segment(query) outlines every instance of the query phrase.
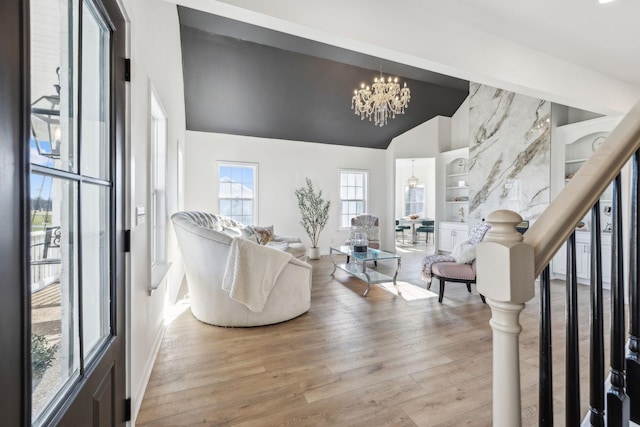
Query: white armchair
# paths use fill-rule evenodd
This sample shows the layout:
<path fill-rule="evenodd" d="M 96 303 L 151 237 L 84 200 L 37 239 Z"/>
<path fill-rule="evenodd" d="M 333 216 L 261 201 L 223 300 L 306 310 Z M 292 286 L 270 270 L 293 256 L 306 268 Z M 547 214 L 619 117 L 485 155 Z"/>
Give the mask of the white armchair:
<path fill-rule="evenodd" d="M 257 312 L 251 310 L 245 305 L 231 298 L 229 292 L 222 287 L 226 267 L 233 240 L 233 233 L 228 233 L 224 226 L 226 218 L 220 216 L 202 212 L 178 212 L 171 217 L 177 237 L 185 269 L 191 304 L 191 309 L 194 316 L 203 322 L 219 326 L 236 327 L 243 327 L 265 325 L 282 322 L 298 316 L 308 311 L 310 307 L 311 279 L 312 270 L 310 265 L 293 256 L 278 275 L 261 311 Z M 275 255 L 279 249 L 260 247 L 263 254 L 273 250 Z"/>

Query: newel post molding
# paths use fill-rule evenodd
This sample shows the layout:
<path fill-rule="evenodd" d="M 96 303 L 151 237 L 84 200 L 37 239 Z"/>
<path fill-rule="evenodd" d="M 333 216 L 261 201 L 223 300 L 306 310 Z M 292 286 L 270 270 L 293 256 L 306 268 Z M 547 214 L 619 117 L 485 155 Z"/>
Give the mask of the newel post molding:
<path fill-rule="evenodd" d="M 477 246 L 477 288 L 479 293 L 484 295 L 492 313 L 490 324 L 493 330 L 493 427 L 514 427 L 521 426 L 521 402 L 519 352 L 519 336 L 522 328 L 519 322 L 519 316 L 527 301 L 531 300 L 535 294 L 534 251 L 533 247 L 523 243 L 523 238 L 515 226 L 522 221 L 521 216 L 510 210 L 499 210 L 491 213 L 486 220 L 492 225 L 483 242 Z"/>

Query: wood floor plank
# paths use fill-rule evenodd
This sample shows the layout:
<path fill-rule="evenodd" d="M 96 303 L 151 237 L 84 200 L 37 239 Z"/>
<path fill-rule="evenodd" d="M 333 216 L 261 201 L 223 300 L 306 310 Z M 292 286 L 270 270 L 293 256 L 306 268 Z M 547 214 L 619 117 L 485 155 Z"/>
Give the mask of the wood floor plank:
<path fill-rule="evenodd" d="M 390 408 L 394 408 L 393 418 L 398 418 L 398 414 L 407 420 L 408 418 L 397 405 L 402 402 L 424 395 L 425 391 L 408 377 L 404 376 L 363 388 L 354 392 L 346 399 L 342 396 L 334 396 L 321 400 L 313 402 L 305 406 L 290 406 L 272 414 L 265 414 L 257 419 L 250 419 L 236 425 L 244 427 L 281 426 L 291 425 L 302 426 L 317 426 L 321 425 L 334 426 L 342 425 L 351 426 L 363 421 L 370 421 L 372 417 L 379 417 Z M 370 425 L 380 425 L 376 423 Z"/>
<path fill-rule="evenodd" d="M 373 426 L 380 427 L 415 427 L 417 426 L 403 410 L 397 407 L 385 407 L 377 411 L 372 411 L 375 413 L 362 417 L 358 420 L 349 420 L 337 422 L 332 426 L 343 427 L 369 427 Z"/>
<path fill-rule="evenodd" d="M 486 374 L 466 381 L 461 381 L 444 389 L 434 390 L 419 398 L 401 404 L 400 406 L 418 426 L 431 426 L 448 422 L 462 412 L 473 411 L 492 405 L 491 392 L 487 385 L 491 383 L 491 371 Z"/>
<path fill-rule="evenodd" d="M 493 424 L 492 415 L 492 407 L 488 405 L 484 405 L 479 408 L 474 408 L 467 411 L 463 411 L 443 422 L 432 425 L 435 427 L 451 427 L 468 426 L 473 427 L 490 426 Z"/>
<path fill-rule="evenodd" d="M 207 413 L 211 411 L 215 416 L 215 422 L 222 422 L 233 417 L 238 412 L 247 413 L 250 406 L 252 411 L 257 411 L 267 404 L 277 405 L 282 400 L 287 401 L 299 399 L 305 400 L 298 382 L 320 375 L 328 375 L 328 370 L 321 364 L 301 366 L 293 366 L 287 369 L 263 373 L 222 382 L 216 382 L 196 387 L 189 387 L 173 392 L 157 394 L 146 397 L 143 403 L 145 410 L 141 410 L 137 420 L 140 425 L 156 425 L 155 422 L 176 421 L 183 418 L 187 420 L 189 414 L 198 413 L 204 408 Z M 263 403 L 266 398 L 270 402 Z"/>
<path fill-rule="evenodd" d="M 491 426 L 492 406 L 492 333 L 489 324 L 491 309 L 480 301 L 475 286 L 469 294 L 464 286 L 447 285 L 443 304 L 433 297 L 410 301 L 374 285 L 366 298 L 361 296 L 366 284 L 341 272 L 331 277 L 333 267 L 328 257 L 313 262 L 312 306 L 309 312 L 293 320 L 276 325 L 253 328 L 224 328 L 207 325 L 194 318 L 189 310 L 183 311 L 167 328 L 136 422 L 137 426 L 189 426 L 193 425 L 258 427 L 285 426 Z M 538 302 L 536 298 L 527 304 L 521 316 L 522 404 L 523 426 L 537 425 L 538 338 Z M 552 288 L 554 387 L 554 407 L 559 425 L 563 423 L 564 354 L 564 282 L 553 281 Z M 579 287 L 581 356 L 581 388 L 588 386 L 582 375 L 588 375 L 588 294 L 588 287 Z M 402 269 L 397 280 L 425 288 L 419 277 L 419 264 L 425 253 L 407 251 L 402 253 Z M 393 271 L 393 266 L 379 265 L 380 270 Z"/>
<path fill-rule="evenodd" d="M 434 351 L 424 353 L 417 353 L 406 356 L 400 359 L 395 358 L 353 369 L 343 373 L 333 374 L 313 379 L 302 384 L 305 391 L 304 395 L 309 403 L 331 396 L 349 392 L 399 376 L 414 373 L 431 366 L 438 366 L 451 360 Z"/>

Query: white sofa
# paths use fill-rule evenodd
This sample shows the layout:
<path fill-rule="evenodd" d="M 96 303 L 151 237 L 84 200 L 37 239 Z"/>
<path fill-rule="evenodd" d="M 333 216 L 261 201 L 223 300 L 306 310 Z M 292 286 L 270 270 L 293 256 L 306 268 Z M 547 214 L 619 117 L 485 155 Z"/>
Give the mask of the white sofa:
<path fill-rule="evenodd" d="M 265 252 L 282 250 L 285 245 L 292 249 L 293 255 L 277 278 L 260 313 L 252 311 L 245 305 L 231 298 L 230 293 L 222 288 L 227 262 L 234 237 L 238 237 L 238 230 L 226 229 L 229 219 L 208 212 L 177 212 L 171 217 L 182 255 L 189 290 L 192 312 L 196 318 L 208 324 L 231 327 L 246 327 L 273 324 L 288 320 L 307 312 L 310 307 L 311 279 L 312 267 L 300 259 L 306 259 L 306 248 L 296 238 L 274 239 L 279 243 L 280 249 L 267 248 Z"/>

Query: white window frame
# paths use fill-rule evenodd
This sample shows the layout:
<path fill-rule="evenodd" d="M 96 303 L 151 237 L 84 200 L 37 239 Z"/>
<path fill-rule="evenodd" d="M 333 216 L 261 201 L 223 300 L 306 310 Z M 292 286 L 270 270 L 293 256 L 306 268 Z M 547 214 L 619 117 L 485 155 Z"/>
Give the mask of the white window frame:
<path fill-rule="evenodd" d="M 258 164 L 249 162 L 227 161 L 217 161 L 217 171 L 216 178 L 218 185 L 218 212 L 223 216 L 221 205 L 222 200 L 252 200 L 253 204 L 252 215 L 253 219 L 251 222 L 254 224 L 248 224 L 244 221 L 239 221 L 246 225 L 254 225 L 259 223 L 258 216 L 258 204 L 259 200 L 258 197 L 259 193 L 258 182 Z M 243 168 L 249 168 L 253 170 L 253 198 L 222 198 L 220 192 L 220 175 L 222 167 Z"/>
<path fill-rule="evenodd" d="M 168 139 L 168 118 L 166 112 L 154 87 L 150 83 L 149 126 L 149 199 L 149 250 L 151 269 L 151 279 L 150 292 L 158 287 L 164 278 L 169 267 L 167 260 L 167 220 L 168 216 L 166 198 L 167 153 Z"/>
<path fill-rule="evenodd" d="M 351 218 L 361 213 L 364 213 L 368 212 L 368 181 L 369 171 L 367 170 L 351 169 L 339 169 L 339 190 L 339 229 L 348 229 L 350 226 L 350 222 Z M 345 188 L 352 187 L 351 185 L 343 186 L 342 182 L 343 174 L 359 174 L 363 176 L 363 199 L 351 198 L 343 198 L 343 189 L 348 192 L 349 191 Z M 362 212 L 357 211 L 345 213 L 343 211 L 343 202 L 356 202 L 361 200 L 363 203 L 363 207 Z M 348 215 L 347 219 L 344 215 Z"/>

